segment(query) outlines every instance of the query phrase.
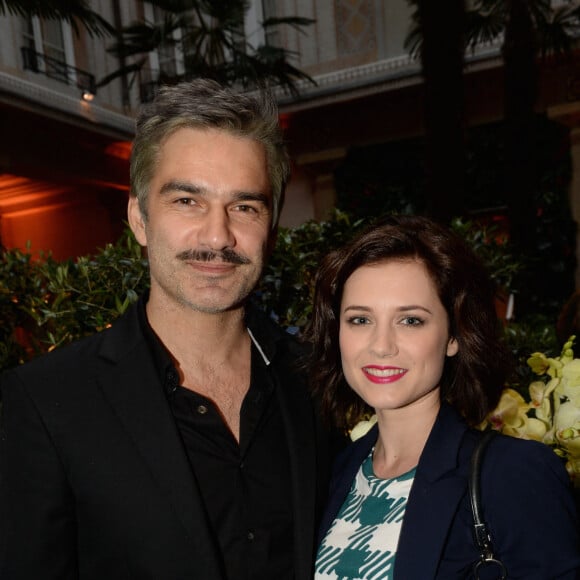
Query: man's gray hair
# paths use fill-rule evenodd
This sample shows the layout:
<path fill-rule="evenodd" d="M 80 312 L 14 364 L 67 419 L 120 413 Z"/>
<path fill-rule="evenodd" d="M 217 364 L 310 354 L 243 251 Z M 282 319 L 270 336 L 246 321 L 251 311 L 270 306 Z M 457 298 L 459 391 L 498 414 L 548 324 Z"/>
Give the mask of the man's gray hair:
<path fill-rule="evenodd" d="M 237 136 L 250 138 L 262 144 L 265 150 L 272 193 L 272 228 L 276 227 L 282 206 L 285 188 L 290 174 L 289 157 L 283 141 L 282 131 L 279 124 L 277 104 L 269 91 L 263 90 L 252 93 L 242 93 L 209 79 L 198 79 L 171 86 L 165 86 L 160 89 L 153 102 L 142 107 L 136 123 L 136 134 L 133 144 L 130 166 L 131 195 L 137 197 L 142 215 L 147 219 L 147 197 L 158 159 L 159 150 L 165 140 L 176 131 L 183 128 L 220 129 Z"/>

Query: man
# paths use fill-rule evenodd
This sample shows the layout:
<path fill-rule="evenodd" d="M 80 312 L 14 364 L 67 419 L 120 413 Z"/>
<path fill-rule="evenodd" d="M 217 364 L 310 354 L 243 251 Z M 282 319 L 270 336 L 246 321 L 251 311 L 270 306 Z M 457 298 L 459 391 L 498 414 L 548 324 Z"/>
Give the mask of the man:
<path fill-rule="evenodd" d="M 147 248 L 151 280 L 150 293 L 108 330 L 5 373 L 2 383 L 1 501 L 0 525 L 2 546 L 0 576 L 3 580 L 90 579 L 308 580 L 312 575 L 317 512 L 324 494 L 329 457 L 327 442 L 295 363 L 300 351 L 292 339 L 247 304 L 273 243 L 289 168 L 273 102 L 266 96 L 255 97 L 237 93 L 206 79 L 162 89 L 155 101 L 139 116 L 131 163 L 131 194 L 128 206 L 129 223 L 139 243 Z"/>

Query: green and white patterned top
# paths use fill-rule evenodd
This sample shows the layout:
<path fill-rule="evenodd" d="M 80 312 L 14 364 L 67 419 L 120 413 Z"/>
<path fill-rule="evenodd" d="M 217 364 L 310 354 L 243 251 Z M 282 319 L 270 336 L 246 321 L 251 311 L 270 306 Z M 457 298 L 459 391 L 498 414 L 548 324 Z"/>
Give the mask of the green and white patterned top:
<path fill-rule="evenodd" d="M 315 580 L 392 580 L 397 545 L 408 498 L 415 474 L 416 468 L 400 476 L 390 479 L 381 479 L 375 476 L 373 471 L 372 450 L 359 469 L 349 493 L 336 518 L 319 547 L 316 564 Z"/>

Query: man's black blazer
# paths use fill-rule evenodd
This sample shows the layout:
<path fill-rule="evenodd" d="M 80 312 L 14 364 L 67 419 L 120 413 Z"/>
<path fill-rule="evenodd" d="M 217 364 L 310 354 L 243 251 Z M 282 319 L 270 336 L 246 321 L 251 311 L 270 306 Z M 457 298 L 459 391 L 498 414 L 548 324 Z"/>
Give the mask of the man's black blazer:
<path fill-rule="evenodd" d="M 0 455 L 0 578 L 4 580 L 114 580 L 118 579 L 161 580 L 222 580 L 224 576 L 221 560 L 191 468 L 133 307 L 112 328 L 6 372 L 2 378 L 2 413 Z M 276 333 L 276 349 L 271 365 L 287 437 L 291 466 L 295 537 L 295 580 L 312 579 L 317 517 L 326 488 L 330 458 L 325 433 L 320 427 L 302 377 L 293 367 L 299 348 L 292 338 L 264 318 L 252 333 Z"/>

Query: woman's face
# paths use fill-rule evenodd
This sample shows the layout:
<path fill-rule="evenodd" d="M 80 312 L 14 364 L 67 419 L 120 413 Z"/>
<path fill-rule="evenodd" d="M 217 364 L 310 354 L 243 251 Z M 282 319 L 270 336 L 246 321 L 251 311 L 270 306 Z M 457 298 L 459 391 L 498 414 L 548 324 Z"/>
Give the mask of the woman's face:
<path fill-rule="evenodd" d="M 365 402 L 378 411 L 389 411 L 417 405 L 425 399 L 439 398 L 439 384 L 446 356 L 454 356 L 458 351 L 457 341 L 449 336 L 448 315 L 439 298 L 435 286 L 423 264 L 414 260 L 403 261 L 395 260 L 360 267 L 346 280 L 341 303 L 339 341 L 344 375 L 349 385 Z"/>

